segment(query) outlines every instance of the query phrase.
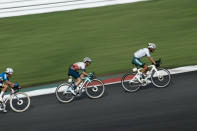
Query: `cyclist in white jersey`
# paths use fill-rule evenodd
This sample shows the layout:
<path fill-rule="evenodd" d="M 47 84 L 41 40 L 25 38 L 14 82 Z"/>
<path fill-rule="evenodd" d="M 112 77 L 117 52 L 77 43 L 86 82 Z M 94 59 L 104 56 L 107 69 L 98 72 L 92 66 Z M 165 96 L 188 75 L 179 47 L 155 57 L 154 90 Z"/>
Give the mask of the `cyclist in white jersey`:
<path fill-rule="evenodd" d="M 153 53 L 155 51 L 156 47 L 157 46 L 153 43 L 148 43 L 148 48 L 144 48 L 139 50 L 135 52 L 132 60 L 132 64 L 136 65 L 137 67 L 141 67 L 143 68 L 141 72 L 145 75 L 148 69 L 148 65 L 144 63 L 144 62 L 139 59 L 146 56 L 147 56 L 150 61 L 154 64 L 156 65 L 156 63 L 154 59 L 153 58 L 150 53 Z"/>
<path fill-rule="evenodd" d="M 85 76 L 89 76 L 88 72 L 87 74 L 86 71 L 86 67 L 90 65 L 92 60 L 88 57 L 85 57 L 83 60 L 83 62 L 79 62 L 75 63 L 72 65 L 71 66 L 69 69 L 68 74 L 68 76 L 73 76 L 76 80 L 76 81 L 73 87 L 70 88 L 70 90 L 75 96 L 76 94 L 75 89 L 77 88 L 82 81 L 82 80 Z M 81 74 L 77 71 L 81 70 L 82 71 Z"/>

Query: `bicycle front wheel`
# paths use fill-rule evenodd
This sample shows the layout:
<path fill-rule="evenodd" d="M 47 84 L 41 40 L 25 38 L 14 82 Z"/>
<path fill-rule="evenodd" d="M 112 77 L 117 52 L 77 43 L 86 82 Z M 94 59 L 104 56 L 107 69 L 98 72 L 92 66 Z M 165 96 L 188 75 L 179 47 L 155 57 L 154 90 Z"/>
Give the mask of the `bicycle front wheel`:
<path fill-rule="evenodd" d="M 30 98 L 26 93 L 22 92 L 18 92 L 16 93 L 11 95 L 10 100 L 10 106 L 13 111 L 18 112 L 23 112 L 27 110 L 29 108 L 30 104 Z"/>
<path fill-rule="evenodd" d="M 87 83 L 86 86 L 85 91 L 86 89 L 86 93 L 89 97 L 94 99 L 99 98 L 104 94 L 105 89 L 104 85 L 102 81 L 97 79 L 93 79 L 92 81 Z"/>
<path fill-rule="evenodd" d="M 71 85 L 67 83 L 66 83 L 59 85 L 56 89 L 55 94 L 58 101 L 63 103 L 67 103 L 71 102 L 74 98 L 73 94 L 68 90 Z"/>
<path fill-rule="evenodd" d="M 169 85 L 169 84 L 171 80 L 171 76 L 169 71 L 165 69 L 161 68 L 157 70 L 158 71 L 153 72 L 151 76 L 151 80 L 154 86 L 155 85 L 156 87 L 163 88 Z"/>
<path fill-rule="evenodd" d="M 122 86 L 125 91 L 131 92 L 135 92 L 139 90 L 141 86 L 141 83 L 139 82 L 130 82 L 130 80 L 132 80 L 136 74 L 137 73 L 132 73 L 130 72 L 126 74 L 122 77 L 121 82 Z"/>

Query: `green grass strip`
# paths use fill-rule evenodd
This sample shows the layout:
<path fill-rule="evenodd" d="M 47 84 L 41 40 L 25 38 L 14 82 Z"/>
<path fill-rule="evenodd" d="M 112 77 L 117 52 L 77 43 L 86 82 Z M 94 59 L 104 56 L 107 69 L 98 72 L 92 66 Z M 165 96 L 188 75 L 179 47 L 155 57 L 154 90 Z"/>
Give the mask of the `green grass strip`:
<path fill-rule="evenodd" d="M 163 61 L 163 67 L 171 68 L 181 66 L 197 64 L 197 55 L 196 51 L 197 47 L 197 0 L 150 0 L 152 1 L 103 7 L 62 12 L 25 16 L 0 19 L 0 46 L 1 54 L 0 71 L 3 72 L 6 67 L 10 67 L 14 68 L 15 72 L 13 80 L 18 82 L 25 86 L 40 84 L 62 80 L 66 78 L 67 70 L 70 65 L 75 62 L 80 61 L 86 56 L 89 56 L 93 61 L 88 71 L 92 72 L 93 71 L 100 75 L 114 74 L 117 73 L 124 72 L 132 68 L 131 61 L 133 54 L 136 50 L 147 46 L 148 41 L 156 43 L 158 48 L 153 55 L 156 59 L 161 57 Z"/>

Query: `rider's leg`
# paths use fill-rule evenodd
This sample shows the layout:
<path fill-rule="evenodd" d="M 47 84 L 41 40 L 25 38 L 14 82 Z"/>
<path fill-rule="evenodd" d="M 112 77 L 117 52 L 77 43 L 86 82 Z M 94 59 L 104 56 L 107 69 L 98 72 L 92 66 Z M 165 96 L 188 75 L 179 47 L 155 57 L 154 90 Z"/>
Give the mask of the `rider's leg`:
<path fill-rule="evenodd" d="M 83 80 L 79 77 L 80 78 L 77 78 L 74 86 L 73 87 L 75 90 L 77 88 L 82 81 Z"/>
<path fill-rule="evenodd" d="M 76 95 L 76 91 L 75 90 L 79 85 L 82 81 L 82 77 L 79 75 L 76 77 L 75 75 L 76 81 L 73 87 L 71 88 L 70 89 L 71 92 L 75 95 Z M 78 76 L 79 76 L 79 77 L 78 78 Z"/>
<path fill-rule="evenodd" d="M 83 74 L 81 74 L 80 77 L 82 79 L 86 76 Z"/>
<path fill-rule="evenodd" d="M 136 65 L 137 67 L 141 67 L 144 68 L 140 71 L 144 74 L 146 74 L 146 73 L 148 69 L 148 65 L 147 65 L 142 61 L 138 58 L 133 57 L 132 64 Z"/>
<path fill-rule="evenodd" d="M 3 99 L 3 96 L 8 87 L 6 84 L 3 84 L 2 87 L 3 87 L 0 94 L 0 101 L 4 100 Z"/>
<path fill-rule="evenodd" d="M 4 101 L 3 96 L 8 87 L 6 84 L 3 84 L 2 87 L 4 88 L 1 89 L 0 98 L 0 102 L 3 102 Z M 1 112 L 2 110 L 5 114 L 7 111 L 5 107 L 4 108 L 3 106 L 0 110 Z"/>
<path fill-rule="evenodd" d="M 146 73 L 148 70 L 148 65 L 144 65 L 144 68 L 140 71 L 144 74 L 146 74 Z"/>
<path fill-rule="evenodd" d="M 82 73 L 79 78 L 78 77 L 75 83 L 76 86 L 75 89 L 78 85 L 79 87 L 79 84 L 83 81 L 81 80 L 85 77 Z"/>
<path fill-rule="evenodd" d="M 70 68 L 68 72 L 69 77 L 70 76 L 72 76 L 76 79 L 76 83 L 75 81 L 73 88 L 72 86 L 72 90 L 75 90 L 77 87 L 77 85 L 78 87 L 82 80 L 80 77 L 79 71 L 78 73 L 77 71 Z"/>

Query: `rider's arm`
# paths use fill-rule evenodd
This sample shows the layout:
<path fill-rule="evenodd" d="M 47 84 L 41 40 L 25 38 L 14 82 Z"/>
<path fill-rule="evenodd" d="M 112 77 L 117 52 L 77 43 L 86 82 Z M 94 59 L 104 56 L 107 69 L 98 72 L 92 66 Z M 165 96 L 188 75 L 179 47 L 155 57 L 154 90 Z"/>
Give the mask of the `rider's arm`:
<path fill-rule="evenodd" d="M 146 51 L 145 49 L 145 52 L 150 61 L 155 65 L 156 63 L 152 56 L 151 57 L 150 52 L 148 48 Z"/>
<path fill-rule="evenodd" d="M 89 74 L 84 71 L 82 71 L 82 74 L 86 76 L 89 76 Z"/>
<path fill-rule="evenodd" d="M 10 87 L 14 87 L 14 83 L 11 82 L 7 80 L 4 82 L 7 83 Z"/>
<path fill-rule="evenodd" d="M 149 56 L 151 57 L 148 57 L 151 62 L 155 65 L 156 63 L 154 59 L 152 58 L 154 57 Z"/>
<path fill-rule="evenodd" d="M 82 72 L 83 75 L 88 76 L 90 75 L 86 72 L 86 67 L 84 62 L 81 68 Z"/>

